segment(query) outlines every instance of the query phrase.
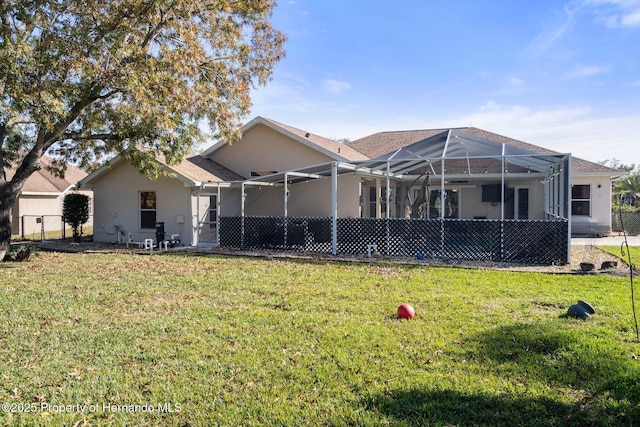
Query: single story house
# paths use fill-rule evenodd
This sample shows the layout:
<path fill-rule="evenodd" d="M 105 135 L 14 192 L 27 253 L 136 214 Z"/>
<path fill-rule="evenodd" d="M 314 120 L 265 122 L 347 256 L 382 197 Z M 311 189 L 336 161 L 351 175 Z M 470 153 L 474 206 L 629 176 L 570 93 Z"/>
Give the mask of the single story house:
<path fill-rule="evenodd" d="M 63 179 L 49 171 L 47 167 L 52 164 L 53 159 L 47 156 L 43 156 L 40 161 L 41 167 L 28 178 L 12 209 L 12 235 L 26 236 L 53 231 L 61 231 L 64 226 L 62 219 L 63 202 L 66 195 L 72 192 L 77 192 L 87 195 L 90 199 L 90 214 L 93 195 L 89 189 L 78 190 L 77 183 L 87 176 L 86 172 L 72 165 L 68 165 Z M 7 179 L 11 179 L 15 173 L 15 169 L 7 169 Z M 92 217 L 90 217 L 87 227 L 92 225 Z"/>
<path fill-rule="evenodd" d="M 83 179 L 80 186 L 92 189 L 95 195 L 95 242 L 140 241 L 155 236 L 157 224 L 162 223 L 165 233 L 178 235 L 183 244 L 302 250 L 331 253 L 361 253 L 373 248 L 393 256 L 424 252 L 433 256 L 551 262 L 568 260 L 569 232 L 605 235 L 611 228 L 611 181 L 619 172 L 604 166 L 473 127 L 378 133 L 349 143 L 342 143 L 258 116 L 242 127 L 243 137 L 237 141 L 219 141 L 205 151 L 174 166 L 156 159 L 168 175 L 151 182 L 120 156 Z M 533 259 L 546 246 L 557 247 L 542 260 Z"/>

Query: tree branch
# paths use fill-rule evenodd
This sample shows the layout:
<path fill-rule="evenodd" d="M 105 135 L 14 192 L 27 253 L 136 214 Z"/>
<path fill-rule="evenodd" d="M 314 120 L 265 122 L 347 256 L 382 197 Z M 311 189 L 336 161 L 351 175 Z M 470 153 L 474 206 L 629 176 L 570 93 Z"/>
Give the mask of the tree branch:
<path fill-rule="evenodd" d="M 124 136 L 119 134 L 105 133 L 96 134 L 79 132 L 67 132 L 62 135 L 64 139 L 83 140 L 121 140 Z"/>

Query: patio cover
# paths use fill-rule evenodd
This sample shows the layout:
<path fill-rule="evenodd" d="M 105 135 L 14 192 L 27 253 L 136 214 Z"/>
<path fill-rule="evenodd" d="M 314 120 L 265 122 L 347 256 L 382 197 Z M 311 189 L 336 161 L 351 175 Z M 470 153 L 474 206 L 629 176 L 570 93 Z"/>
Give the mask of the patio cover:
<path fill-rule="evenodd" d="M 242 188 L 242 216 L 244 216 L 244 186 L 284 186 L 284 216 L 287 216 L 288 185 L 310 180 L 330 178 L 332 182 L 332 208 L 334 223 L 334 245 L 335 243 L 335 222 L 337 218 L 337 175 L 344 173 L 357 173 L 386 178 L 387 197 L 390 197 L 390 182 L 391 178 L 408 180 L 420 174 L 428 173 L 437 178 L 441 178 L 441 191 L 444 191 L 445 179 L 456 176 L 464 176 L 472 178 L 500 178 L 502 183 L 503 199 L 506 175 L 513 176 L 524 173 L 528 176 L 539 176 L 545 187 L 545 209 L 548 219 L 570 220 L 571 168 L 571 155 L 549 151 L 543 152 L 536 152 L 512 145 L 464 133 L 459 130 L 450 129 L 374 159 L 357 162 L 329 162 L 234 182 L 229 186 Z M 389 217 L 390 200 L 387 200 L 387 217 Z M 504 219 L 504 202 L 503 211 L 501 219 Z"/>
<path fill-rule="evenodd" d="M 475 170 L 471 167 L 459 168 L 455 172 L 464 174 L 483 173 L 502 173 L 499 166 L 502 162 L 521 167 L 518 170 L 528 173 L 536 172 L 546 175 L 553 166 L 563 161 L 569 155 L 551 152 L 541 153 L 528 150 L 512 145 L 464 133 L 458 130 L 451 129 L 369 161 L 359 163 L 362 165 L 366 164 L 371 170 L 387 170 L 392 173 L 396 174 L 402 171 L 406 173 L 412 171 L 416 166 L 427 163 L 433 166 L 435 163 L 442 166 L 442 161 L 459 161 L 455 163 L 468 166 L 473 161 L 484 168 Z M 438 173 L 438 168 L 433 167 L 433 172 Z M 500 162 L 490 162 L 486 160 L 495 160 Z M 454 174 L 451 172 L 446 175 Z"/>
<path fill-rule="evenodd" d="M 387 178 L 387 195 L 390 191 L 390 177 L 395 175 L 414 176 L 427 173 L 440 178 L 441 192 L 445 190 L 445 179 L 455 177 L 482 178 L 497 177 L 501 178 L 502 200 L 505 200 L 505 181 L 507 174 L 512 178 L 519 174 L 530 177 L 539 176 L 545 187 L 545 212 L 550 219 L 564 219 L 570 222 L 571 166 L 571 155 L 548 151 L 543 153 L 536 152 L 512 145 L 464 133 L 459 130 L 450 129 L 372 160 L 358 163 L 373 171 L 384 171 Z M 502 208 L 501 219 L 504 219 L 504 202 Z M 387 203 L 387 217 L 389 214 L 389 203 Z"/>

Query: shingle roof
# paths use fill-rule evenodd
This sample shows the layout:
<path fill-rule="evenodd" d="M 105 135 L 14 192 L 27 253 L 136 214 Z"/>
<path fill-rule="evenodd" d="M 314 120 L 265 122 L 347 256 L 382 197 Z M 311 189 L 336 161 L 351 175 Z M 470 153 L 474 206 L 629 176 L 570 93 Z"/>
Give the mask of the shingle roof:
<path fill-rule="evenodd" d="M 27 180 L 21 192 L 57 193 L 63 193 L 76 184 L 88 174 L 84 171 L 72 165 L 68 165 L 63 179 L 48 171 L 47 167 L 52 165 L 53 159 L 47 156 L 43 156 L 40 160 L 41 168 L 33 173 Z M 9 168 L 7 171 L 7 179 L 10 180 L 15 173 L 15 169 Z"/>
<path fill-rule="evenodd" d="M 271 119 L 261 117 L 260 119 L 267 121 L 276 126 L 281 128 L 305 141 L 342 158 L 343 160 L 352 162 L 357 161 L 367 160 L 370 158 L 361 152 L 346 144 L 335 141 L 328 138 L 287 125 L 281 123 Z"/>
<path fill-rule="evenodd" d="M 448 130 L 449 129 L 429 129 L 427 130 L 395 131 L 377 133 L 348 143 L 350 147 L 372 158 L 376 158 Z M 535 145 L 480 129 L 473 127 L 463 127 L 455 129 L 467 134 L 488 139 L 505 144 L 530 151 L 543 154 L 557 154 L 558 152 Z M 618 171 L 609 167 L 572 156 L 572 167 L 573 173 L 601 173 L 615 175 Z"/>
<path fill-rule="evenodd" d="M 180 164 L 168 166 L 160 157 L 158 160 L 169 168 L 194 182 L 213 182 L 236 181 L 243 180 L 244 178 L 218 163 L 206 157 L 196 155 L 184 159 Z"/>
<path fill-rule="evenodd" d="M 169 165 L 162 154 L 155 155 L 155 160 L 170 172 L 177 174 L 179 179 L 186 183 L 195 184 L 210 182 L 219 182 L 240 181 L 245 179 L 243 177 L 235 173 L 218 163 L 206 157 L 199 155 L 184 158 L 181 162 L 175 165 Z M 110 165 L 103 166 L 92 173 L 82 180 L 82 186 L 90 187 L 94 181 L 111 170 L 112 167 L 126 160 L 121 154 L 111 160 Z"/>

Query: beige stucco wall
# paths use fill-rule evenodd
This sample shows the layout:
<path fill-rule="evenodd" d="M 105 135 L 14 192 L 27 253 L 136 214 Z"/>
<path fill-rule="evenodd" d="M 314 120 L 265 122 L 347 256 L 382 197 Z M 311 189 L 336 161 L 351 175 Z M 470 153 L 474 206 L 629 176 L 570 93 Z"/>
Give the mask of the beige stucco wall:
<path fill-rule="evenodd" d="M 307 182 L 288 185 L 289 193 L 287 216 L 302 216 L 327 217 L 332 215 L 331 179 L 330 177 L 323 179 L 312 179 Z M 265 186 L 246 186 L 245 191 L 247 196 L 245 202 L 245 216 L 284 216 L 284 186 L 275 187 Z M 351 174 L 338 175 L 338 217 L 359 217 L 359 178 Z M 239 216 L 241 210 L 240 203 L 240 188 L 226 190 L 221 199 L 222 203 L 221 212 L 222 216 Z"/>
<path fill-rule="evenodd" d="M 165 222 L 165 230 L 166 234 L 181 233 L 183 244 L 190 244 L 192 231 L 190 226 L 191 220 L 191 189 L 187 188 L 177 178 L 161 177 L 156 180 L 150 180 L 127 162 L 123 161 L 97 179 L 93 186 L 95 200 L 94 205 L 94 242 L 118 242 L 117 229 L 122 229 L 126 237 L 130 232 L 133 241 L 143 241 L 147 238 L 155 239 L 155 230 L 140 229 L 139 208 L 139 192 L 144 191 L 155 191 L 157 199 L 157 221 Z M 180 220 L 185 220 L 181 225 Z"/>
<path fill-rule="evenodd" d="M 32 196 L 20 195 L 13 209 L 12 234 L 21 234 L 26 236 L 40 233 L 44 227 L 44 231 L 62 230 L 62 210 L 63 196 Z"/>
<path fill-rule="evenodd" d="M 495 181 L 489 182 L 479 182 L 473 187 L 467 187 L 463 186 L 459 187 L 460 195 L 460 200 L 461 218 L 467 219 L 471 219 L 475 217 L 484 217 L 488 219 L 501 219 L 501 204 L 497 203 L 482 202 L 482 184 L 495 183 Z M 532 179 L 528 180 L 505 180 L 505 186 L 516 190 L 522 188 L 527 188 L 529 192 L 528 216 L 530 220 L 540 220 L 544 218 L 544 186 L 540 183 L 540 179 Z"/>
<path fill-rule="evenodd" d="M 587 216 L 580 216 L 572 215 L 573 230 L 581 224 L 587 223 L 607 227 L 610 232 L 611 224 L 611 181 L 609 177 L 596 177 L 574 176 L 572 180 L 572 185 L 590 185 L 591 191 L 591 215 Z"/>
<path fill-rule="evenodd" d="M 62 210 L 64 198 L 68 193 L 56 195 L 27 195 L 21 194 L 18 198 L 12 210 L 12 234 L 29 236 L 30 235 L 39 233 L 44 229 L 45 232 L 52 231 L 61 231 L 63 226 L 62 219 Z M 74 191 L 88 196 L 90 200 L 90 214 L 93 214 L 93 191 L 82 190 L 80 191 Z M 90 227 L 93 221 L 93 217 L 91 215 L 85 227 Z"/>
<path fill-rule="evenodd" d="M 331 158 L 280 133 L 264 125 L 258 125 L 243 135 L 242 139 L 230 145 L 225 145 L 209 155 L 210 158 L 237 173 L 248 178 L 252 171 L 276 171 L 281 172 L 318 164 L 329 162 Z"/>

